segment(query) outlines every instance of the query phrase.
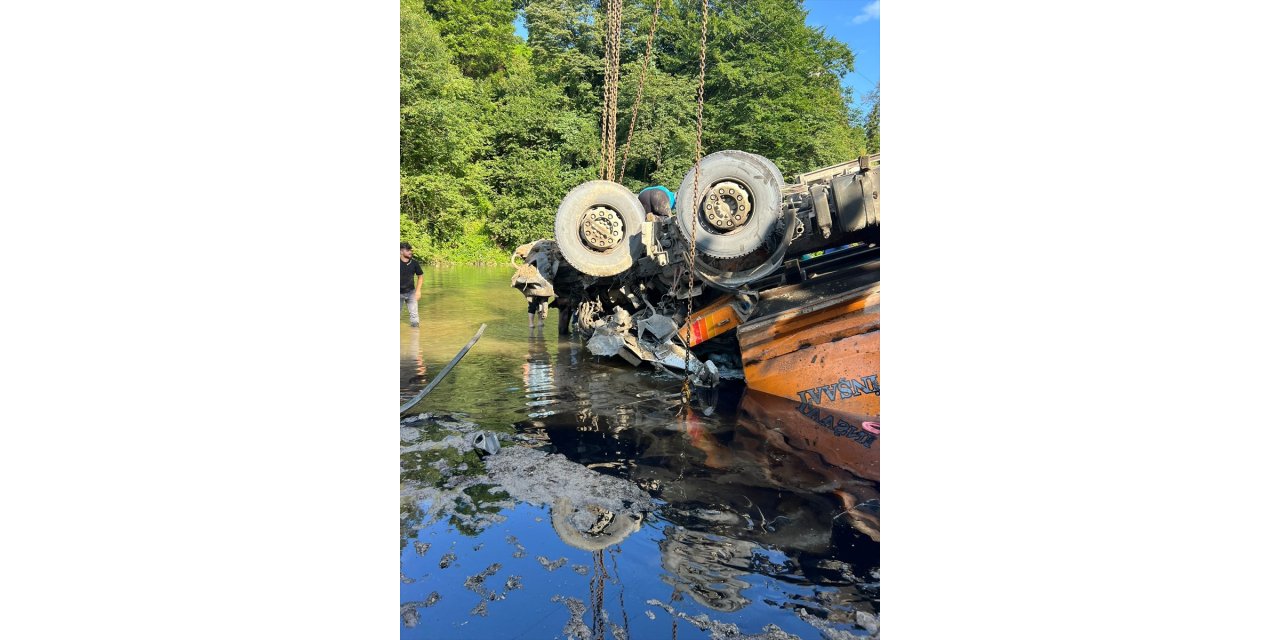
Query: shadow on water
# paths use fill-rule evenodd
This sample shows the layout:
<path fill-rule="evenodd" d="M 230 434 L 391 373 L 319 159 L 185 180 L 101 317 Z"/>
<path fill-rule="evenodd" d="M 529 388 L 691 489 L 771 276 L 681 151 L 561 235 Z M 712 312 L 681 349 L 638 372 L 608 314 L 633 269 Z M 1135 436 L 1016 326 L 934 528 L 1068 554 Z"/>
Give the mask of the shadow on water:
<path fill-rule="evenodd" d="M 879 593 L 879 424 L 844 430 L 816 409 L 728 384 L 702 394 L 693 410 L 679 410 L 679 379 L 591 356 L 575 337 L 557 336 L 554 309 L 542 331 L 529 332 L 522 295 L 509 288 L 509 268 L 453 268 L 427 270 L 422 299 L 422 328 L 414 331 L 401 317 L 401 401 L 419 391 L 485 321 L 490 328 L 465 360 L 402 422 L 401 607 L 403 637 L 459 638 L 840 637 L 878 635 Z M 468 444 L 479 429 L 499 433 L 504 449 L 485 459 Z"/>

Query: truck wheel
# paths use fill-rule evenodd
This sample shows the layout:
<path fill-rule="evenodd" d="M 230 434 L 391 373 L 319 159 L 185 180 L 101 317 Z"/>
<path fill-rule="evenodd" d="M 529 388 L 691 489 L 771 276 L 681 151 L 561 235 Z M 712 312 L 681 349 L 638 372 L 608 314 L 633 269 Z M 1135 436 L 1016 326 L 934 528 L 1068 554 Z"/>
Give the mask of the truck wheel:
<path fill-rule="evenodd" d="M 613 276 L 630 268 L 635 260 L 643 256 L 640 234 L 644 217 L 643 208 L 635 194 L 621 184 L 600 179 L 581 184 L 569 192 L 560 204 L 555 221 L 555 238 L 562 256 L 576 269 L 584 274 L 599 277 Z"/>
<path fill-rule="evenodd" d="M 760 156 L 737 150 L 724 150 L 705 156 L 701 162 L 697 197 L 692 193 L 695 172 L 691 168 L 682 182 L 677 196 L 676 215 L 678 225 L 686 240 L 693 236 L 695 223 L 697 252 L 716 258 L 731 258 L 743 256 L 757 249 L 771 233 L 781 214 L 781 174 L 774 164 Z"/>
<path fill-rule="evenodd" d="M 768 159 L 761 155 L 748 153 L 748 155 L 756 159 L 760 163 L 765 165 L 773 173 L 780 188 L 785 185 L 785 181 L 780 170 Z"/>

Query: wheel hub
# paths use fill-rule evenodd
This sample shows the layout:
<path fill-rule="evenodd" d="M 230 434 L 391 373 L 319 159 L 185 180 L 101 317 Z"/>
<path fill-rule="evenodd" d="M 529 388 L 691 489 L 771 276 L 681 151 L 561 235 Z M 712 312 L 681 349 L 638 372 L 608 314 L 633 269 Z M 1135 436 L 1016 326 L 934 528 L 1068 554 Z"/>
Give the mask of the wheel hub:
<path fill-rule="evenodd" d="M 621 215 L 613 209 L 605 206 L 597 206 L 590 209 L 583 218 L 580 228 L 580 235 L 586 246 L 594 250 L 603 252 L 616 247 L 622 240 L 624 233 L 624 226 Z"/>
<path fill-rule="evenodd" d="M 704 215 L 708 223 L 714 228 L 720 231 L 730 231 L 743 225 L 750 219 L 751 205 L 750 194 L 742 185 L 735 182 L 726 180 L 713 184 L 703 206 Z"/>

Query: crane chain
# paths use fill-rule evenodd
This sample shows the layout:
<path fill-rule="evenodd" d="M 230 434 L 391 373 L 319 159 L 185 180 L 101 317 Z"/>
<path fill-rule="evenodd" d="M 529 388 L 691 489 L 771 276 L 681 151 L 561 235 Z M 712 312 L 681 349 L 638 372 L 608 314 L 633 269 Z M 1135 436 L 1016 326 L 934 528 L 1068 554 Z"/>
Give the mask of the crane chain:
<path fill-rule="evenodd" d="M 649 67 L 651 58 L 652 46 L 659 14 L 661 0 L 655 0 L 652 14 L 651 27 L 647 40 L 644 61 L 640 74 L 636 96 L 633 104 L 628 133 L 623 151 L 622 160 L 618 170 L 619 180 L 625 173 L 632 139 Z"/>
<path fill-rule="evenodd" d="M 604 104 L 602 108 L 602 127 L 600 179 L 615 181 L 617 111 L 618 83 L 619 77 L 622 0 L 605 0 L 606 22 L 604 80 Z"/>
<path fill-rule="evenodd" d="M 692 355 L 692 339 L 693 327 L 692 323 L 694 298 L 693 293 L 695 283 L 694 276 L 694 268 L 696 257 L 697 213 L 699 209 L 699 195 L 700 166 L 702 155 L 703 114 L 708 21 L 708 0 L 702 0 L 701 7 L 702 12 L 699 77 L 697 93 L 695 151 L 695 161 L 693 187 L 692 191 L 694 218 L 690 226 L 689 249 L 687 256 L 686 272 L 688 277 L 688 286 L 687 309 L 685 323 L 689 330 L 688 339 L 685 346 L 685 374 L 682 389 L 682 396 L 685 406 L 689 405 L 692 397 L 690 359 Z"/>

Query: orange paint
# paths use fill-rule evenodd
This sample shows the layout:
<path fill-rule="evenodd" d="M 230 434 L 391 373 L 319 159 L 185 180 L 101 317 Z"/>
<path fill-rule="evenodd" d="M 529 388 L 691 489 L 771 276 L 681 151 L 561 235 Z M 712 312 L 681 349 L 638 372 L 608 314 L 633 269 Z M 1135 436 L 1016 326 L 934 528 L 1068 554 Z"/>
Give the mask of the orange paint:
<path fill-rule="evenodd" d="M 689 346 L 694 346 L 723 334 L 739 326 L 741 320 L 732 306 L 733 298 L 727 295 L 716 300 L 706 307 L 695 312 L 691 318 L 680 330 L 680 335 Z"/>
<path fill-rule="evenodd" d="M 768 317 L 757 318 L 738 328 L 739 342 L 748 388 L 811 405 L 816 409 L 844 416 L 879 417 L 879 283 L 789 309 Z"/>
<path fill-rule="evenodd" d="M 740 407 L 741 414 L 746 418 L 739 423 L 748 425 L 754 422 L 777 432 L 781 436 L 776 439 L 780 448 L 793 451 L 797 457 L 818 473 L 829 473 L 841 468 L 865 479 L 879 481 L 879 437 L 855 437 L 854 431 L 862 428 L 863 420 L 850 419 L 852 429 L 837 434 L 837 430 L 825 427 L 821 422 L 813 419 L 813 413 L 796 402 L 750 390 L 743 398 Z"/>

